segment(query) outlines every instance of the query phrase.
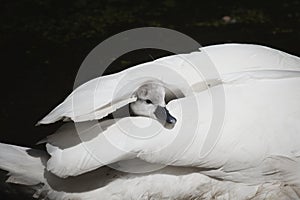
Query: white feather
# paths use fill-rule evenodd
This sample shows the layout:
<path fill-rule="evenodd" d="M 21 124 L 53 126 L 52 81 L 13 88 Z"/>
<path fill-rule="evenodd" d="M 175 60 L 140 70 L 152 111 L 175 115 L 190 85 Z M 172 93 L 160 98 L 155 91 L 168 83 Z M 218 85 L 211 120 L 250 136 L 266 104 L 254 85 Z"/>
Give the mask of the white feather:
<path fill-rule="evenodd" d="M 72 92 L 69 97 L 44 118 L 37 123 L 44 124 L 52 123 L 66 117 L 78 122 L 96 119 L 100 119 L 115 110 L 133 101 L 131 98 L 134 91 L 142 83 L 153 79 L 158 80 L 171 87 L 175 86 L 182 91 L 185 95 L 190 94 L 190 87 L 194 90 L 199 89 L 199 85 L 203 85 L 205 80 L 215 82 L 218 77 L 206 72 L 211 70 L 210 68 L 214 66 L 218 72 L 222 75 L 238 72 L 260 70 L 279 70 L 300 71 L 299 62 L 299 58 L 277 50 L 257 45 L 235 44 L 226 44 L 200 48 L 201 52 L 195 52 L 188 54 L 182 54 L 166 57 L 150 62 L 138 65 L 132 68 L 123 71 L 119 73 L 94 79 L 82 85 Z M 187 84 L 183 82 L 187 80 Z"/>
<path fill-rule="evenodd" d="M 259 185 L 248 185 L 227 181 L 220 181 L 201 174 L 197 168 L 167 167 L 157 171 L 150 173 L 133 174 L 117 171 L 106 166 L 80 176 L 63 179 L 59 178 L 44 170 L 44 166 L 40 159 L 46 159 L 44 153 L 36 150 L 29 150 L 37 153 L 32 157 L 26 152 L 30 149 L 6 144 L 0 144 L 1 155 L 1 168 L 11 172 L 10 175 L 15 176 L 11 173 L 15 173 L 27 178 L 26 182 L 15 181 L 12 183 L 21 184 L 26 184 L 37 191 L 33 195 L 34 198 L 55 200 L 76 200 L 80 199 L 84 200 L 105 199 L 129 199 L 180 199 L 184 200 L 205 199 L 221 199 L 225 200 L 236 199 L 291 199 L 291 200 L 299 198 L 299 186 L 282 184 L 280 182 L 266 183 Z M 2 163 L 6 163 L 6 166 L 11 165 L 7 169 Z M 38 184 L 43 184 L 40 186 L 35 186 Z M 13 180 L 13 177 L 8 178 Z"/>
<path fill-rule="evenodd" d="M 41 183 L 45 186 L 37 191 L 36 197 L 43 193 L 49 199 L 224 199 L 298 199 L 300 192 L 300 86 L 300 58 L 272 49 L 255 45 L 228 44 L 202 48 L 200 52 L 164 58 L 129 69 L 117 74 L 95 79 L 79 87 L 61 104 L 39 123 L 52 123 L 64 117 L 70 118 L 74 121 L 85 121 L 76 124 L 68 123 L 47 139 L 46 149 L 51 156 L 46 165 L 37 158 L 28 155 L 25 148 L 0 144 L 0 168 L 9 171 L 13 177 L 19 177 L 14 182 L 28 185 Z M 132 92 L 145 81 L 149 81 L 149 77 L 182 90 L 186 97 L 169 102 L 167 108 L 178 121 L 173 129 L 165 129 L 157 121 L 143 117 L 130 117 L 114 120 L 95 120 L 134 100 Z M 215 112 L 211 94 L 225 90 L 225 116 L 220 135 L 213 145 L 207 142 L 208 131 Z M 145 161 L 151 166 L 168 166 L 155 172 L 136 174 L 121 172 L 109 168 L 103 165 L 126 166 L 134 160 Z M 207 54 L 220 73 L 221 79 L 208 79 L 208 84 L 196 72 L 193 64 L 211 64 L 206 55 Z M 178 82 L 175 75 L 168 78 L 169 73 L 161 73 L 161 66 L 182 75 L 189 83 Z M 208 143 L 213 146 L 207 154 L 201 154 L 202 150 L 206 148 Z M 29 163 L 33 163 L 33 169 L 28 168 Z M 51 172 L 44 173 L 44 168 Z M 38 156 L 44 158 L 43 153 Z M 145 73 L 150 76 L 145 78 Z"/>
<path fill-rule="evenodd" d="M 293 158 L 300 153 L 300 124 L 296 123 L 300 116 L 300 88 L 299 90 L 300 78 L 288 78 L 279 80 L 252 80 L 237 84 L 224 84 L 226 99 L 226 114 L 221 136 L 209 155 L 204 158 L 200 156 L 210 124 L 213 112 L 211 99 L 208 91 L 189 97 L 170 102 L 167 106 L 171 114 L 177 118 L 176 126 L 172 129 L 160 129 L 160 133 L 146 140 L 126 135 L 126 128 L 129 133 L 131 121 L 141 124 L 151 121 L 153 130 L 159 130 L 160 124 L 154 120 L 141 117 L 130 117 L 122 119 L 111 125 L 102 132 L 100 127 L 104 127 L 103 122 L 88 125 L 84 123 L 77 125 L 78 133 L 74 127 L 68 131 L 74 135 L 67 138 L 64 133 L 59 133 L 49 141 L 48 147 L 58 146 L 49 152 L 52 156 L 48 164 L 48 169 L 59 176 L 74 176 L 114 162 L 135 157 L 154 163 L 182 166 L 195 166 L 203 168 L 217 168 L 225 172 L 238 170 L 258 166 L 266 158 L 277 155 Z M 79 142 L 68 148 L 60 148 L 56 141 L 68 144 L 68 138 L 77 138 Z M 141 129 L 134 132 L 140 136 L 146 136 L 151 133 Z M 192 129 L 198 125 L 198 130 Z M 218 86 L 210 89 L 215 90 Z M 70 172 L 66 168 L 72 169 Z"/>

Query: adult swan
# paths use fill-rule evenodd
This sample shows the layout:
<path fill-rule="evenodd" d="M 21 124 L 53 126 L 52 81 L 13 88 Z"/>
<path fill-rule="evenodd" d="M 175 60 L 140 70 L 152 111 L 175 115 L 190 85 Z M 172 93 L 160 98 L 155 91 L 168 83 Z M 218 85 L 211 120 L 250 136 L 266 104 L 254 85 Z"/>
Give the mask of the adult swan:
<path fill-rule="evenodd" d="M 48 153 L 36 150 L 0 143 L 0 168 L 9 172 L 8 182 L 32 186 L 36 191 L 33 197 L 51 199 L 300 199 L 300 59 L 296 57 L 280 51 L 257 45 L 232 44 L 202 47 L 199 52 L 165 57 L 152 62 L 139 65 L 119 73 L 94 79 L 79 87 L 38 124 L 47 124 L 63 119 L 67 121 L 55 134 L 42 141 L 46 143 Z M 196 66 L 209 64 L 205 60 L 208 56 L 219 73 L 219 77 L 200 77 Z M 215 112 L 215 103 L 220 101 L 224 107 L 220 128 L 215 130 L 212 126 Z M 211 133 L 217 135 L 205 154 L 201 153 Z M 221 91 L 221 96 L 216 102 L 212 101 L 212 94 L 216 91 Z M 113 112 L 117 119 L 106 117 Z M 126 115 L 119 115 L 118 111 L 123 109 Z M 161 66 L 165 69 L 169 69 L 168 73 L 163 73 Z"/>

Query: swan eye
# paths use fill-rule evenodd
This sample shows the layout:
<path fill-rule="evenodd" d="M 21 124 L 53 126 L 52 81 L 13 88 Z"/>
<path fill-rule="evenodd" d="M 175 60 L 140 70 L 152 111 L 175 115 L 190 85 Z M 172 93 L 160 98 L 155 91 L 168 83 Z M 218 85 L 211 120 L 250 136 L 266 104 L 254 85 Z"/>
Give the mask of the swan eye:
<path fill-rule="evenodd" d="M 152 101 L 148 99 L 144 101 L 148 104 L 152 104 Z"/>

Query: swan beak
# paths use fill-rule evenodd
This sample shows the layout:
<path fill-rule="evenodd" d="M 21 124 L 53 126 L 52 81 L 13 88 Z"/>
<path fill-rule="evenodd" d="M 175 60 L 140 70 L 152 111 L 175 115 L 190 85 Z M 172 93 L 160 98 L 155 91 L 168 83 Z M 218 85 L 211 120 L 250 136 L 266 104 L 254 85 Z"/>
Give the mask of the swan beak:
<path fill-rule="evenodd" d="M 172 116 L 166 108 L 167 107 L 158 106 L 155 111 L 155 116 L 156 116 L 158 120 L 166 122 L 169 124 L 175 124 L 177 120 L 176 119 L 176 118 Z"/>

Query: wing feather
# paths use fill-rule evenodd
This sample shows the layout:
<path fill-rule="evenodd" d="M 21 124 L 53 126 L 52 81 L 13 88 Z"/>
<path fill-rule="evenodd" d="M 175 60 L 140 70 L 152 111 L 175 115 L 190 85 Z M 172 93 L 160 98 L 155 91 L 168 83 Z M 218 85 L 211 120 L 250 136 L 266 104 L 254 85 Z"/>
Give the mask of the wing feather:
<path fill-rule="evenodd" d="M 65 100 L 44 118 L 37 123 L 40 124 L 48 124 L 65 118 L 69 118 L 76 122 L 100 119 L 119 108 L 135 100 L 132 95 L 134 91 L 140 85 L 150 80 L 158 80 L 171 87 L 177 86 L 176 89 L 181 91 L 186 95 L 191 94 L 190 90 L 196 92 L 202 91 L 208 88 L 209 85 L 222 82 L 221 77 L 227 80 L 229 75 L 232 81 L 240 77 L 231 75 L 240 72 L 263 71 L 291 71 L 300 72 L 299 58 L 277 50 L 262 46 L 257 45 L 237 44 L 226 44 L 205 47 L 201 48 L 199 52 L 193 52 L 189 54 L 182 54 L 161 58 L 154 61 L 138 65 L 134 67 L 112 75 L 100 77 L 92 80 L 75 89 Z M 221 76 L 219 77 L 214 73 L 207 72 L 214 66 Z M 176 73 L 177 77 L 171 73 L 172 72 Z"/>

